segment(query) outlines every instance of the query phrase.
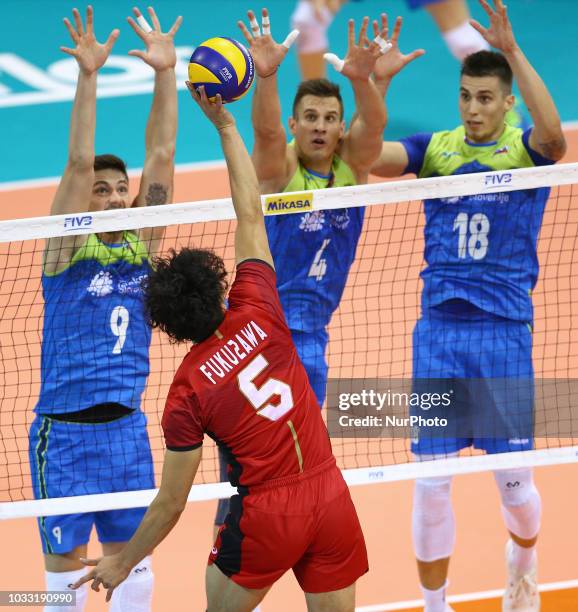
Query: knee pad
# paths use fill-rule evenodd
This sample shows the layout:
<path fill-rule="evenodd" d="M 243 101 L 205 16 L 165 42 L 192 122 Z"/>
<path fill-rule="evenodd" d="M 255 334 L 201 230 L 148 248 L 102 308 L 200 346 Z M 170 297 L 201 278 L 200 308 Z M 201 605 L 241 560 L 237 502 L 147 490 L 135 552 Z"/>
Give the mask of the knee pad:
<path fill-rule="evenodd" d="M 329 45 L 327 35 L 327 31 L 334 17 L 333 13 L 325 6 L 321 11 L 321 20 L 318 18 L 312 5 L 308 0 L 300 0 L 297 5 L 291 17 L 291 27 L 299 30 L 300 34 L 296 41 L 297 47 L 299 53 L 315 53 L 326 51 Z"/>
<path fill-rule="evenodd" d="M 412 528 L 415 553 L 418 560 L 428 562 L 449 557 L 453 551 L 455 540 L 455 521 L 451 501 L 451 477 L 434 478 L 416 479 L 415 485 L 412 518 Z"/>
<path fill-rule="evenodd" d="M 488 50 L 490 47 L 481 34 L 474 29 L 467 21 L 461 25 L 442 33 L 442 36 L 449 50 L 456 59 L 461 62 L 470 54 L 483 50 Z"/>
<path fill-rule="evenodd" d="M 502 505 L 502 511 L 507 529 L 518 537 L 525 539 L 532 539 L 539 533 L 541 514 L 541 499 L 533 480 L 533 474 L 530 468 L 510 470 L 498 470 L 493 473 L 500 493 Z"/>
<path fill-rule="evenodd" d="M 151 556 L 146 557 L 132 569 L 127 579 L 114 590 L 110 605 L 109 612 L 150 612 L 152 607 L 152 594 L 154 582 L 154 577 L 151 565 Z"/>
<path fill-rule="evenodd" d="M 47 591 L 73 592 L 70 587 L 74 583 L 88 573 L 89 568 L 84 568 L 65 572 L 45 572 L 46 587 Z M 85 583 L 76 590 L 76 596 L 75 605 L 65 606 L 56 606 L 48 605 L 43 608 L 44 612 L 81 612 L 84 610 L 88 593 L 89 584 Z"/>

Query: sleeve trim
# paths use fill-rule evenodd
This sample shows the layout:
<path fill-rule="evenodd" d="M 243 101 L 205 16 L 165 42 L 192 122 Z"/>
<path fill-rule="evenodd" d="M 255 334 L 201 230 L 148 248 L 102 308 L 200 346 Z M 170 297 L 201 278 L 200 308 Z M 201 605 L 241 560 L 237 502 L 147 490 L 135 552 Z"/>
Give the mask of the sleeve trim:
<path fill-rule="evenodd" d="M 522 139 L 523 145 L 535 166 L 553 165 L 556 162 L 547 158 L 543 156 L 538 152 L 531 148 L 529 140 L 533 127 L 532 127 L 523 132 Z"/>
<path fill-rule="evenodd" d="M 166 445 L 166 449 L 171 451 L 178 452 L 185 452 L 195 450 L 201 447 L 202 446 L 202 442 L 193 445 L 187 446 L 178 446 L 180 447 Z"/>
<path fill-rule="evenodd" d="M 433 137 L 433 132 L 429 132 L 421 133 L 421 132 L 402 139 L 398 141 L 404 146 L 408 159 L 408 163 L 402 174 L 414 173 L 418 178 L 425 162 L 426 153 Z"/>
<path fill-rule="evenodd" d="M 237 269 L 241 266 L 247 263 L 258 263 L 266 266 L 272 270 L 274 272 L 275 272 L 274 268 L 267 262 L 263 260 L 256 258 L 248 258 L 250 259 L 245 259 L 237 264 Z"/>

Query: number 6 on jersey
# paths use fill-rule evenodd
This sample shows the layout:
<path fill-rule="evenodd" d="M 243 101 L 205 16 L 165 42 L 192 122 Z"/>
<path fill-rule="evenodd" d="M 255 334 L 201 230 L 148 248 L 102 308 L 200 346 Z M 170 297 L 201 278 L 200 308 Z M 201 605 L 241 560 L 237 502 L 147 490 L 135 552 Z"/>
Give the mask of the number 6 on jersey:
<path fill-rule="evenodd" d="M 288 384 L 274 378 L 268 378 L 262 386 L 258 388 L 253 381 L 269 364 L 261 353 L 239 373 L 237 377 L 240 390 L 259 414 L 273 421 L 275 421 L 282 417 L 294 407 L 293 399 L 291 389 Z M 274 405 L 268 402 L 275 395 L 279 395 L 281 399 L 278 405 Z"/>

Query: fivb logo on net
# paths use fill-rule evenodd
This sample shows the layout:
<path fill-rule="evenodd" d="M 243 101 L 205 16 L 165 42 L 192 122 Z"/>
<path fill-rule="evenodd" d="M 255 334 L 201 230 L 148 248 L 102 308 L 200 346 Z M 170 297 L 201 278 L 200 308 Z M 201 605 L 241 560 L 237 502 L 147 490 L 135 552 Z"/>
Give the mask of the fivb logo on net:
<path fill-rule="evenodd" d="M 61 58 L 55 49 L 54 61 L 45 67 L 35 64 L 33 60 L 13 53 L 0 53 L 0 107 L 13 107 L 69 101 L 74 99 L 78 70 L 76 60 L 71 57 Z M 151 93 L 154 86 L 154 71 L 139 58 L 118 54 L 109 57 L 99 76 L 97 97 L 118 97 Z M 176 73 L 178 89 L 186 89 L 184 82 L 188 77 L 188 62 L 194 47 L 176 47 L 177 58 Z"/>
<path fill-rule="evenodd" d="M 491 189 L 498 188 L 502 186 L 511 184 L 513 180 L 513 176 L 511 172 L 496 172 L 489 174 L 484 175 L 484 185 L 485 189 Z"/>
<path fill-rule="evenodd" d="M 70 231 L 82 228 L 88 228 L 92 227 L 93 219 L 92 215 L 80 215 L 74 216 L 65 217 L 64 222 L 64 227 L 66 231 Z"/>

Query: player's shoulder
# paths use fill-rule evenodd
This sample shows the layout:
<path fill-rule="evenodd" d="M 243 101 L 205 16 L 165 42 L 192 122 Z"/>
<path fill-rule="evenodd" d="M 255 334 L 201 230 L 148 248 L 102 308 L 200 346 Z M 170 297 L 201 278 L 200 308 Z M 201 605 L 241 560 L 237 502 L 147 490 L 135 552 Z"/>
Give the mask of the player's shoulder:
<path fill-rule="evenodd" d="M 268 292 L 276 291 L 276 274 L 274 269 L 269 263 L 257 258 L 250 258 L 241 261 L 237 264 L 235 278 L 233 282 L 229 296 L 229 300 L 232 305 L 235 305 L 235 300 L 242 294 L 257 292 L 262 298 L 264 290 Z"/>
<path fill-rule="evenodd" d="M 239 274 L 243 275 L 255 273 L 261 276 L 264 276 L 268 278 L 272 276 L 275 277 L 275 271 L 271 264 L 262 259 L 256 258 L 247 258 L 237 263 L 236 268 L 236 278 Z"/>
<path fill-rule="evenodd" d="M 284 162 L 280 164 L 276 172 L 272 173 L 265 178 L 259 176 L 259 183 L 260 193 L 264 195 L 276 193 L 280 193 L 286 191 L 291 191 L 288 186 L 295 178 L 299 173 L 299 160 L 294 147 L 290 143 L 286 145 L 286 150 Z"/>
<path fill-rule="evenodd" d="M 355 174 L 355 173 L 350 164 L 337 153 L 334 156 L 332 164 L 332 172 L 334 176 L 334 186 L 352 186 L 358 184 L 358 179 Z"/>
<path fill-rule="evenodd" d="M 248 259 L 239 263 L 237 267 L 236 276 L 228 296 L 229 307 L 230 311 L 244 314 L 257 313 L 266 320 L 277 325 L 285 324 L 285 319 L 277 288 L 277 280 L 274 268 L 268 263 L 259 259 Z"/>
<path fill-rule="evenodd" d="M 524 137 L 525 133 L 522 128 L 506 124 L 505 123 L 504 130 L 498 140 L 498 144 L 502 145 L 517 146 L 524 146 Z M 528 135 L 532 130 L 530 129 L 527 131 Z"/>
<path fill-rule="evenodd" d="M 450 129 L 431 132 L 430 137 L 429 148 L 433 150 L 436 153 L 440 153 L 443 149 L 448 147 L 457 149 L 464 143 L 466 136 L 464 125 L 458 125 L 460 126 Z"/>
<path fill-rule="evenodd" d="M 167 407 L 183 398 L 189 397 L 190 395 L 195 393 L 194 374 L 197 357 L 198 347 L 203 345 L 195 345 L 190 348 L 188 352 L 183 358 L 174 375 L 167 397 Z"/>
<path fill-rule="evenodd" d="M 509 163 L 512 168 L 521 168 L 538 166 L 553 165 L 555 161 L 547 158 L 532 148 L 530 140 L 532 135 L 533 127 L 527 129 L 506 125 L 505 129 L 498 142 L 499 148 L 499 152 L 507 156 Z"/>

